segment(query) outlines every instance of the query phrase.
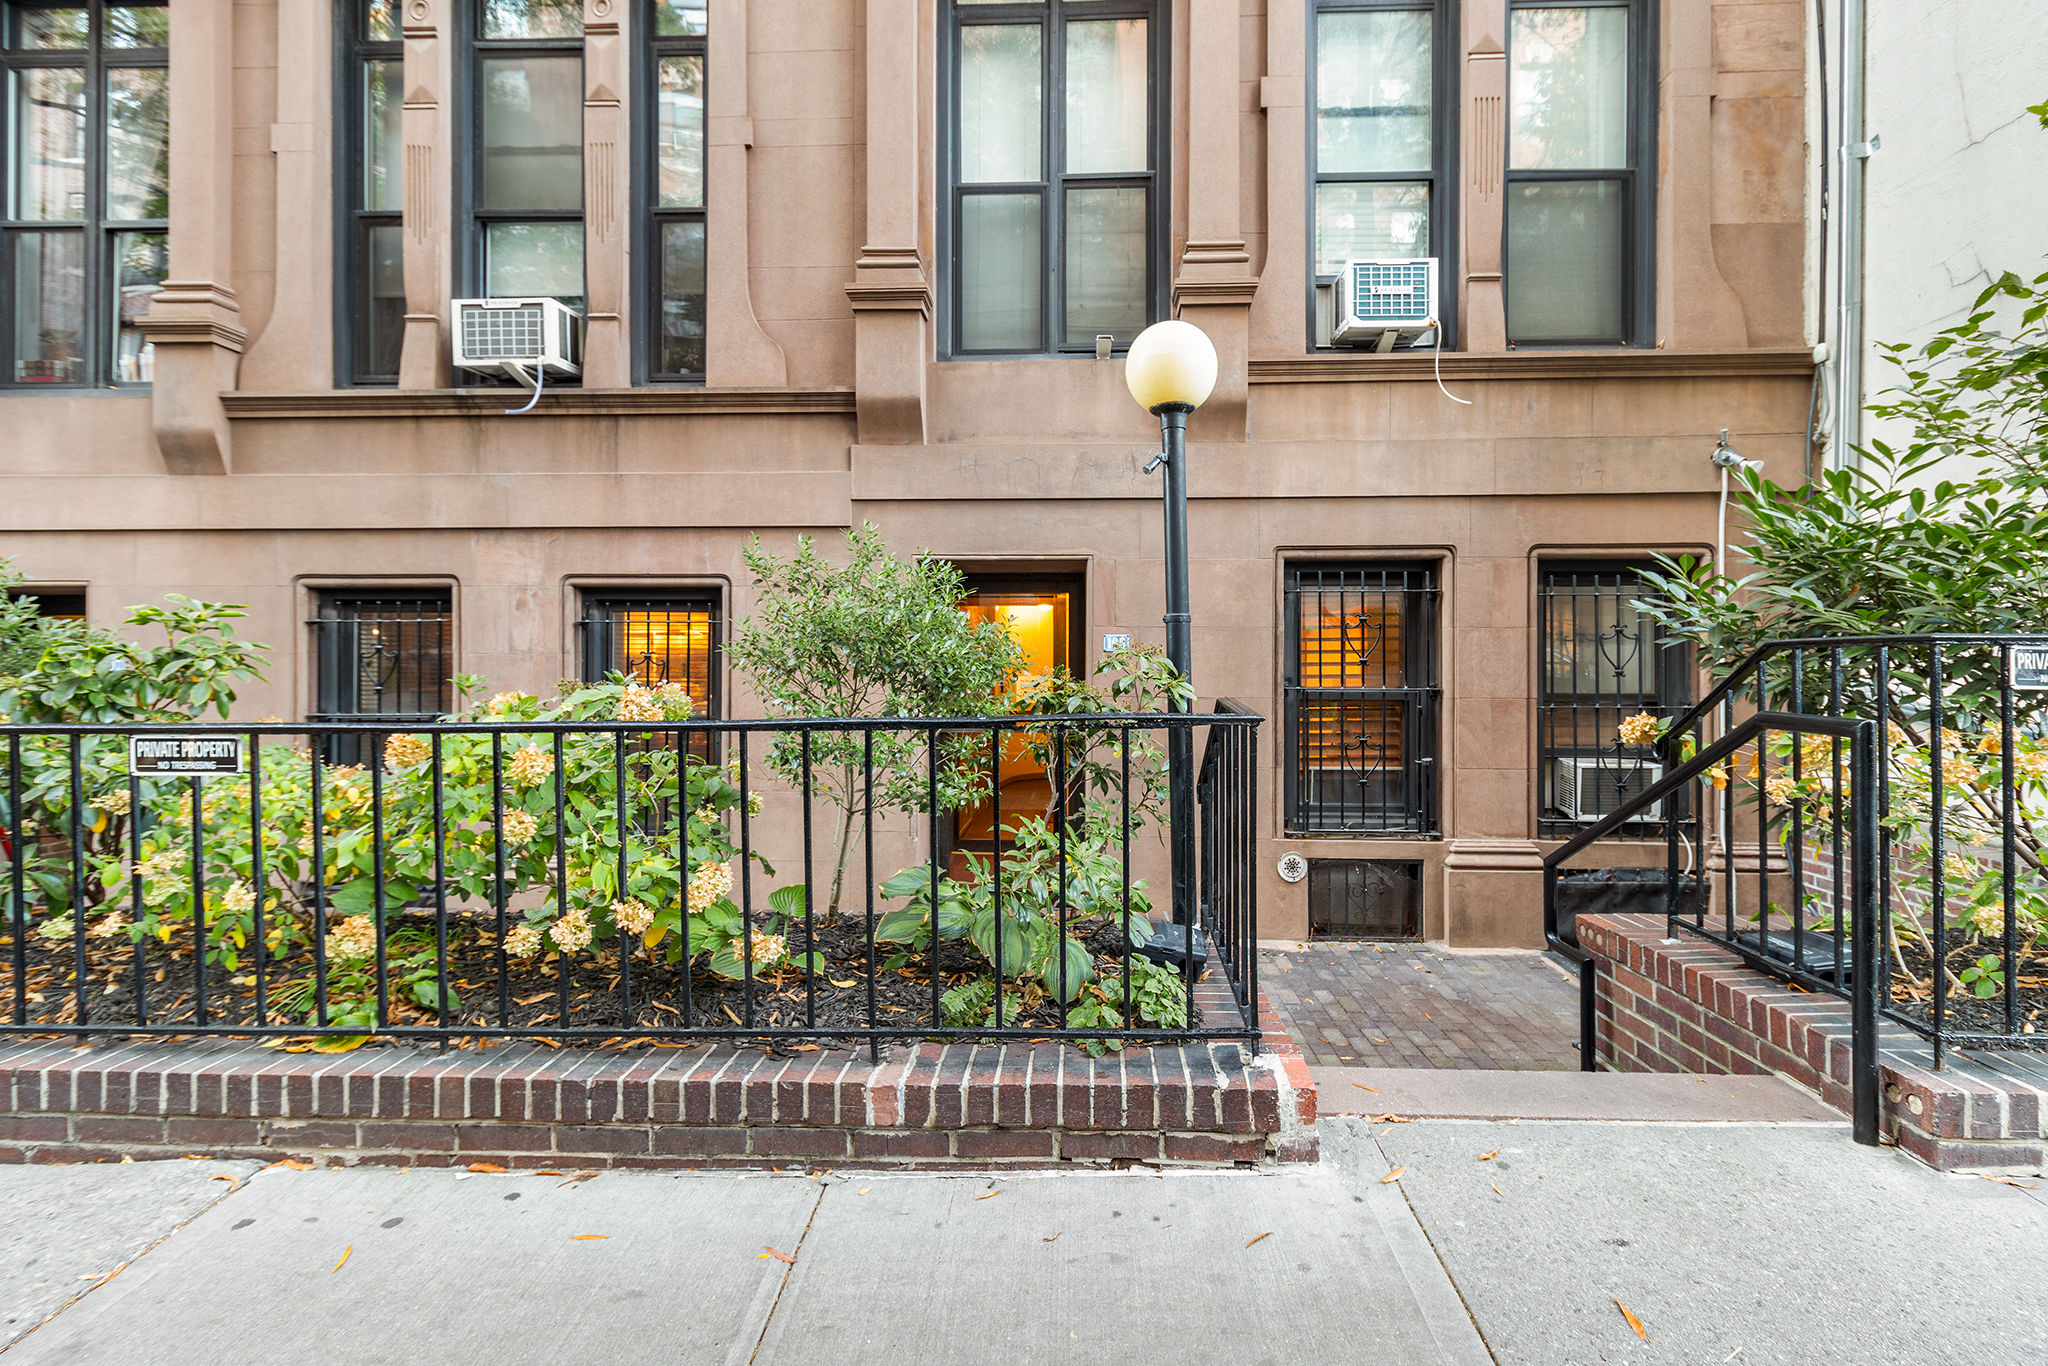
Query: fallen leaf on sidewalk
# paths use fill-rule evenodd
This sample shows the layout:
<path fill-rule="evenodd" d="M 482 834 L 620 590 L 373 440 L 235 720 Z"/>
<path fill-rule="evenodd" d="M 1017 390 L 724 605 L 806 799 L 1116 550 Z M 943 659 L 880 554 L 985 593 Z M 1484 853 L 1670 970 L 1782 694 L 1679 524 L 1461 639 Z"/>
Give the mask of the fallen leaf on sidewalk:
<path fill-rule="evenodd" d="M 1408 1119 L 1398 1114 L 1389 1112 L 1384 1114 L 1368 1116 L 1368 1123 L 1380 1123 L 1395 1124 L 1412 1122 Z"/>
<path fill-rule="evenodd" d="M 239 1175 L 227 1174 L 216 1174 L 209 1179 L 216 1181 L 226 1180 L 231 1182 L 230 1194 L 240 1187 L 241 1181 Z"/>
<path fill-rule="evenodd" d="M 795 1256 L 783 1253 L 770 1246 L 764 1245 L 764 1256 L 770 1256 L 786 1264 L 793 1265 L 796 1260 Z"/>
<path fill-rule="evenodd" d="M 1381 1184 L 1387 1184 L 1395 1182 L 1405 1173 L 1406 1168 L 1404 1164 L 1395 1168 L 1381 1178 Z"/>
<path fill-rule="evenodd" d="M 1616 1297 L 1614 1302 L 1628 1324 L 1638 1337 L 1647 1341 L 1646 1331 L 1642 1323 L 1636 1315 L 1631 1311 Z"/>
<path fill-rule="evenodd" d="M 1379 1092 L 1377 1088 L 1361 1083 L 1353 1083 L 1354 1086 L 1378 1094 Z"/>
<path fill-rule="evenodd" d="M 349 1258 L 352 1253 L 352 1245 L 347 1245 L 341 1258 L 330 1271 L 330 1275 L 339 1271 Z"/>
<path fill-rule="evenodd" d="M 608 1239 L 609 1235 L 598 1235 L 587 1234 L 583 1235 L 571 1235 L 571 1241 L 582 1241 L 603 1240 Z"/>
<path fill-rule="evenodd" d="M 596 1178 L 602 1174 L 598 1171 L 574 1172 L 558 1183 L 558 1188 L 569 1185 L 588 1181 Z"/>
<path fill-rule="evenodd" d="M 509 1170 L 500 1164 L 479 1161 L 467 1165 L 467 1170 L 471 1172 L 486 1173 L 505 1173 Z"/>
<path fill-rule="evenodd" d="M 857 1193 L 857 1195 L 864 1196 L 871 1192 L 872 1187 L 863 1187 Z"/>
<path fill-rule="evenodd" d="M 1244 1247 L 1248 1248 L 1260 1241 L 1273 1235 L 1271 1230 L 1255 1236 L 1246 1243 Z"/>
<path fill-rule="evenodd" d="M 1499 1149 L 1496 1149 L 1480 1155 L 1476 1160 L 1481 1162 L 1491 1160 L 1497 1157 Z"/>
<path fill-rule="evenodd" d="M 567 1174 L 563 1171 L 552 1169 L 540 1169 L 533 1174 L 561 1177 Z"/>
<path fill-rule="evenodd" d="M 317 1164 L 311 1161 L 302 1161 L 289 1158 L 285 1158 L 274 1162 L 260 1170 L 268 1170 L 280 1167 L 293 1170 L 309 1170 L 316 1169 Z"/>
<path fill-rule="evenodd" d="M 1497 1184 L 1490 1183 L 1496 1195 L 1505 1198 L 1503 1193 Z"/>
<path fill-rule="evenodd" d="M 972 1198 L 977 1201 L 995 1197 L 1002 1193 L 1001 1190 L 992 1190 L 976 1196 Z"/>
<path fill-rule="evenodd" d="M 1984 1173 L 1975 1173 L 1983 1179 L 2022 1189 L 2034 1189 L 2037 1183 L 2027 1183 L 2000 1176 L 1996 1176 Z"/>
<path fill-rule="evenodd" d="M 1052 1235 L 1041 1240 L 1048 1243 L 1057 1241 L 1063 1231 L 1057 1231 Z"/>

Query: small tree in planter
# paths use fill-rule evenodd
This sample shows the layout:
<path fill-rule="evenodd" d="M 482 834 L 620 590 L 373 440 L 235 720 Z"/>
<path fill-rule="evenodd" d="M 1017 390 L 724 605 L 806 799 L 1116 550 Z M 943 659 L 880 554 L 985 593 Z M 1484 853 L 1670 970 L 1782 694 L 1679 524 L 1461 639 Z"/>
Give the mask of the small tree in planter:
<path fill-rule="evenodd" d="M 756 540 L 744 554 L 757 594 L 756 614 L 740 623 L 727 652 L 775 718 L 970 717 L 998 714 L 1005 707 L 1007 687 L 1022 663 L 1022 651 L 1001 623 L 972 624 L 959 610 L 965 583 L 956 567 L 937 559 L 902 560 L 891 554 L 876 527 L 866 524 L 845 534 L 846 565 L 833 565 L 809 537 L 799 537 L 793 555 L 782 559 Z M 876 732 L 872 741 L 873 783 L 864 777 L 869 743 L 861 731 L 812 736 L 809 755 L 812 784 L 837 811 L 827 921 L 836 921 L 849 864 L 869 810 L 929 811 L 931 797 L 925 745 L 912 735 Z M 983 736 L 936 736 L 940 808 L 973 804 L 987 787 Z M 802 784 L 804 755 L 793 735 L 770 744 L 766 762 L 792 784 Z"/>

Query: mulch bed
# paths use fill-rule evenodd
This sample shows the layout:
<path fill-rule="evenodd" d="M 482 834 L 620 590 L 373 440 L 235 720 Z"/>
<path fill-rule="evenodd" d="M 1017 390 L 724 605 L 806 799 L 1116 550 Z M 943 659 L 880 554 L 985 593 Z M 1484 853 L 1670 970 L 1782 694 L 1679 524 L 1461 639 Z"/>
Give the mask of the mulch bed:
<path fill-rule="evenodd" d="M 2003 985 L 1990 998 L 1978 998 L 1958 976 L 1985 954 L 2001 955 L 2001 947 L 1996 941 L 1967 939 L 1951 934 L 1947 962 L 1950 979 L 1944 1001 L 1944 1030 L 1962 1033 L 2001 1034 L 2007 1032 Z M 1901 933 L 1898 953 L 1911 977 L 1901 970 L 1897 959 L 1889 963 L 1892 1005 L 1902 1015 L 1933 1024 L 1933 957 L 1915 937 Z M 2040 1033 L 2043 1047 L 2048 1047 L 2048 956 L 2022 945 L 2015 977 L 2018 1033 Z"/>
<path fill-rule="evenodd" d="M 751 986 L 644 954 L 634 956 L 623 984 L 617 942 L 572 956 L 566 966 L 558 955 L 509 962 L 501 981 L 493 917 L 449 913 L 446 980 L 461 999 L 449 1018 L 450 1028 L 502 1028 L 514 1031 L 631 1029 L 681 1035 L 692 1029 L 821 1030 L 813 1039 L 726 1036 L 719 1042 L 783 1054 L 867 1043 L 855 1033 L 868 1027 L 938 1027 L 929 956 L 920 952 L 894 971 L 881 968 L 902 946 L 875 944 L 871 974 L 865 924 L 858 917 L 816 926 L 815 942 L 807 941 L 800 922 L 788 934 L 792 958 L 816 951 L 826 962 L 813 976 L 793 967 L 757 975 Z M 51 1026 L 53 1038 L 78 1020 L 74 944 L 30 934 L 24 947 L 29 1023 Z M 197 976 L 189 932 L 143 946 L 149 1028 L 197 1023 Z M 136 948 L 124 937 L 86 940 L 87 1020 L 96 1025 L 136 1023 Z M 208 964 L 207 1025 L 254 1025 L 257 1021 L 253 959 L 246 954 L 236 972 Z M 280 989 L 313 976 L 310 948 L 268 961 L 265 974 L 269 1025 L 314 1025 L 299 1012 L 283 1015 L 274 1003 Z M 951 940 L 938 949 L 940 991 L 990 973 L 990 966 L 973 947 Z M 390 1022 L 426 1030 L 440 1025 L 438 1013 L 418 1006 L 399 983 L 395 962 L 389 974 Z M 658 1037 L 590 1035 L 541 1040 L 565 1048 L 676 1047 Z M 0 936 L 0 1021 L 15 1019 L 15 952 L 12 937 Z M 1121 962 L 1122 936 L 1101 924 L 1084 940 L 1104 969 Z M 1060 1012 L 1049 998 L 1014 1020 L 1021 1028 L 1060 1028 Z M 439 1047 L 439 1035 L 379 1035 L 368 1046 Z M 390 933 L 434 927 L 430 912 L 394 914 Z M 312 1045 L 311 1034 L 289 1041 L 294 1049 Z M 1201 1028 L 1199 1005 L 1189 1021 Z"/>

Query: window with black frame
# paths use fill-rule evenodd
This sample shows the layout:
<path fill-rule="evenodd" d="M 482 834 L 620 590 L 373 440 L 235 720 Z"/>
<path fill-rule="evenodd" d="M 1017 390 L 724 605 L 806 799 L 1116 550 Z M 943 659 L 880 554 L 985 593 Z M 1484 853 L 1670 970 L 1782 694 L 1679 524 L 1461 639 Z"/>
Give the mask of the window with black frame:
<path fill-rule="evenodd" d="M 553 297 L 581 309 L 585 296 L 583 186 L 583 0 L 482 0 L 471 8 L 467 34 L 469 98 L 462 105 L 472 111 L 466 184 L 466 264 L 463 272 L 479 297 Z"/>
<path fill-rule="evenodd" d="M 1167 229 L 1161 182 L 1165 36 L 1164 7 L 1155 0 L 948 0 L 945 134 L 947 269 L 946 348 L 952 356 L 1095 352 L 1097 336 L 1107 335 L 1119 351 L 1162 313 Z"/>
<path fill-rule="evenodd" d="M 718 667 L 720 619 L 718 597 L 713 593 L 629 594 L 593 592 L 585 595 L 579 628 L 580 674 L 585 682 L 599 682 L 619 672 L 646 686 L 679 683 L 689 694 L 695 716 L 719 715 Z"/>
<path fill-rule="evenodd" d="M 5 81 L 0 127 L 7 181 L 0 214 L 0 388 L 145 385 L 153 379 L 153 349 L 138 326 L 168 272 L 169 22 L 164 4 L 74 0 L 66 5 L 0 4 L 0 74 Z"/>
<path fill-rule="evenodd" d="M 344 60 L 339 122 L 345 139 L 340 165 L 343 240 L 337 252 L 342 263 L 342 344 L 338 349 L 345 383 L 360 385 L 396 384 L 404 329 L 402 123 L 403 101 L 403 38 L 398 11 L 400 0 L 355 0 L 337 7 Z"/>
<path fill-rule="evenodd" d="M 642 172 L 650 182 L 647 252 L 649 278 L 646 374 L 653 381 L 702 381 L 706 365 L 705 79 L 707 16 L 704 0 L 649 0 L 647 69 L 642 88 L 652 93 L 641 123 L 651 141 Z"/>
<path fill-rule="evenodd" d="M 1690 706 L 1691 650 L 1635 605 L 1646 596 L 1635 566 L 1612 563 L 1545 563 L 1540 567 L 1539 628 L 1542 645 L 1538 709 L 1538 833 L 1547 838 L 1568 838 L 1610 813 L 1663 775 L 1655 749 L 1631 725 L 1634 743 L 1623 735 L 1624 722 L 1641 716 L 1664 721 Z M 1684 812 L 1652 812 L 1621 835 L 1663 838 L 1663 820 Z"/>
<path fill-rule="evenodd" d="M 1287 825 L 1291 832 L 1420 835 L 1435 832 L 1439 698 L 1435 643 L 1439 593 L 1435 566 L 1427 564 L 1378 565 L 1302 563 L 1287 568 L 1285 594 L 1287 649 L 1284 686 L 1291 757 L 1287 770 Z"/>
<path fill-rule="evenodd" d="M 1655 142 L 1656 47 L 1644 0 L 1605 0 L 1576 4 L 1510 0 L 1504 278 L 1507 332 L 1514 344 L 1585 345 L 1647 344 L 1652 330 L 1652 203 Z"/>
<path fill-rule="evenodd" d="M 1443 54 L 1452 51 L 1450 6 L 1437 0 L 1316 0 L 1312 38 L 1312 166 L 1313 336 L 1316 347 L 1330 347 L 1336 326 L 1337 279 L 1348 260 L 1445 258 L 1453 207 L 1449 201 L 1456 184 L 1448 165 L 1456 143 Z M 1453 318 L 1457 311 L 1447 294 L 1438 300 L 1438 317 Z M 1448 290 L 1452 271 L 1438 270 L 1439 290 Z"/>
<path fill-rule="evenodd" d="M 453 677 L 452 600 L 448 592 L 398 590 L 386 596 L 367 596 L 344 592 L 323 593 L 310 623 L 315 698 L 310 722 L 387 720 L 398 726 L 432 721 L 451 710 Z M 325 756 L 337 763 L 363 762 L 366 752 L 355 736 L 336 736 L 326 743 Z"/>

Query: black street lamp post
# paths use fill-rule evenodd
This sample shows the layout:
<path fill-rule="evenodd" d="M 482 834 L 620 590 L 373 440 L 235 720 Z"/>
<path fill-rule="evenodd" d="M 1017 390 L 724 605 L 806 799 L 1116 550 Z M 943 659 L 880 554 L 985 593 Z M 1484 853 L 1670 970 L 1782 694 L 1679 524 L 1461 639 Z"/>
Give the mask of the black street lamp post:
<path fill-rule="evenodd" d="M 1187 418 L 1212 392 L 1218 367 L 1213 346 L 1200 330 L 1182 321 L 1153 324 L 1133 342 L 1126 359 L 1126 380 L 1135 399 L 1161 420 L 1162 452 L 1152 463 L 1164 465 L 1166 611 L 1164 619 L 1168 659 L 1181 679 L 1191 685 L 1191 625 L 1187 523 L 1186 438 Z M 1168 730 L 1169 819 L 1172 836 L 1172 919 L 1180 925 L 1198 924 L 1194 837 L 1194 768 L 1192 727 L 1180 726 Z M 1189 711 L 1190 700 L 1169 700 L 1171 711 Z"/>

